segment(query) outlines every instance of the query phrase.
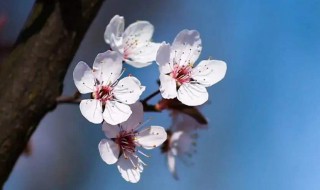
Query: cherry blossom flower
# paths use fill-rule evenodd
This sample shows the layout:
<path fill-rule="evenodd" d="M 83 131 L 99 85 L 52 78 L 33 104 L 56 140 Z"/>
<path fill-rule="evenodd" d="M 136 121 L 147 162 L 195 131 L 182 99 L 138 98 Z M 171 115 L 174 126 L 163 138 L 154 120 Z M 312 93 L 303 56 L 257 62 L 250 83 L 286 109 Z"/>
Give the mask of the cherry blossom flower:
<path fill-rule="evenodd" d="M 223 79 L 225 75 L 227 67 L 225 62 L 217 60 L 203 60 L 194 68 L 194 62 L 198 59 L 202 49 L 200 35 L 196 30 L 188 30 L 184 29 L 176 37 L 172 45 L 164 43 L 161 45 L 157 53 L 156 62 L 158 63 L 160 72 L 160 80 L 161 84 L 160 89 L 163 98 L 168 99 L 176 98 L 184 104 L 190 106 L 196 106 L 205 103 L 208 99 L 208 93 L 205 87 L 209 87 Z"/>
<path fill-rule="evenodd" d="M 154 30 L 154 26 L 147 21 L 138 21 L 129 25 L 124 31 L 124 17 L 117 15 L 115 15 L 107 26 L 104 35 L 105 42 L 110 45 L 112 50 L 119 52 L 123 56 L 123 60 L 127 63 L 137 68 L 145 67 L 151 64 L 155 60 L 157 51 L 160 45 L 159 43 L 154 43 L 150 41 L 152 37 Z"/>
<path fill-rule="evenodd" d="M 205 125 L 201 125 L 194 119 L 188 115 L 177 112 L 172 112 L 173 123 L 169 130 L 167 130 L 168 137 L 166 142 L 162 145 L 162 152 L 167 155 L 167 162 L 169 170 L 172 174 L 175 179 L 179 179 L 176 171 L 176 158 L 179 158 L 185 162 L 183 163 L 191 163 L 190 158 L 196 151 L 196 149 L 197 129 L 203 129 L 208 127 Z"/>
<path fill-rule="evenodd" d="M 107 52 L 98 54 L 93 63 L 93 70 L 84 62 L 79 62 L 73 72 L 73 78 L 76 86 L 80 93 L 84 94 L 88 93 L 92 93 L 93 99 L 85 99 L 80 102 L 80 110 L 83 116 L 92 123 L 100 123 L 104 120 L 108 123 L 114 125 L 118 124 L 127 120 L 132 112 L 128 105 L 135 103 L 145 89 L 145 87 L 141 85 L 140 81 L 136 78 L 132 76 L 125 77 L 119 81 L 119 79 L 123 72 L 122 67 L 122 58 L 119 53 L 112 51 L 107 51 Z"/>
<path fill-rule="evenodd" d="M 146 149 L 152 149 L 159 146 L 166 140 L 167 136 L 166 132 L 164 128 L 159 126 L 151 126 L 147 128 L 140 130 L 139 129 L 142 124 L 143 118 L 143 108 L 141 102 L 130 105 L 133 112 L 127 121 L 115 126 L 107 123 L 103 123 L 103 130 L 105 134 L 108 139 L 102 139 L 99 144 L 98 148 L 102 159 L 108 164 L 112 164 L 117 163 L 117 167 L 123 178 L 127 181 L 133 183 L 137 183 L 140 179 L 140 174 L 143 170 L 146 164 L 139 158 L 138 154 L 148 157 L 147 155 L 140 150 L 138 150 L 138 147 L 142 147 Z"/>

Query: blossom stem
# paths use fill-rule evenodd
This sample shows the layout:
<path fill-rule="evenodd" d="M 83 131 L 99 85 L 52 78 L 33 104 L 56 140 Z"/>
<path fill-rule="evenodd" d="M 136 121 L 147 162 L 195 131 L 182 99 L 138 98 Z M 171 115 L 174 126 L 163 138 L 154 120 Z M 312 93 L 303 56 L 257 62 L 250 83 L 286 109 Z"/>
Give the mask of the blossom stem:
<path fill-rule="evenodd" d="M 56 104 L 68 103 L 75 104 L 79 104 L 81 101 L 80 95 L 81 97 L 81 95 L 79 91 L 76 91 L 73 96 L 61 96 L 57 97 L 56 102 L 58 103 Z"/>
<path fill-rule="evenodd" d="M 143 103 L 143 107 L 145 112 L 161 112 L 161 110 L 156 109 L 156 105 L 151 105 L 144 102 L 141 103 Z"/>

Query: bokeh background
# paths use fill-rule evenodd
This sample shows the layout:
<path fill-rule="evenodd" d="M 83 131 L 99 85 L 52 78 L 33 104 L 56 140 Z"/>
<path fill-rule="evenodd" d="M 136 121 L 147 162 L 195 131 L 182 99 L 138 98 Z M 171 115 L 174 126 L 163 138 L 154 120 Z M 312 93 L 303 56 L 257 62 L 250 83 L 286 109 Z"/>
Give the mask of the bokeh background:
<path fill-rule="evenodd" d="M 200 108 L 210 122 L 208 129 L 199 133 L 197 152 L 193 157 L 194 164 L 190 167 L 178 162 L 179 181 L 174 180 L 167 169 L 164 156 L 157 149 L 147 153 L 153 156 L 145 160 L 149 165 L 142 174 L 142 180 L 137 184 L 129 184 L 122 179 L 115 166 L 108 166 L 100 158 L 97 147 L 99 142 L 104 136 L 99 126 L 90 123 L 82 117 L 77 105 L 61 105 L 54 111 L 46 116 L 32 138 L 32 155 L 20 158 L 4 189 L 10 190 L 21 189 L 25 190 L 116 189 L 131 189 L 135 190 L 150 189 L 165 189 L 260 190 L 320 190 L 320 21 L 320 1 L 311 0 L 181 0 L 106 0 L 102 8 L 82 43 L 65 79 L 64 95 L 72 95 L 76 89 L 72 80 L 72 71 L 76 63 L 81 60 L 85 61 L 90 65 L 97 53 L 105 51 L 109 48 L 104 42 L 103 37 L 104 30 L 110 19 L 116 14 L 124 15 L 127 25 L 137 20 L 147 20 L 155 25 L 154 41 L 163 41 L 172 42 L 176 34 L 183 29 L 195 29 L 200 32 L 203 43 L 203 49 L 200 59 L 214 58 L 226 61 L 228 65 L 227 75 L 224 80 L 210 88 L 210 102 Z M 0 34 L 0 43 L 5 44 L 13 44 L 35 0 L 16 0 L 2 1 L 0 3 L 0 15 L 7 16 L 7 22 Z M 157 89 L 156 79 L 158 72 L 155 64 L 139 71 L 127 65 L 126 74 L 135 74 L 147 87 L 144 97 Z M 151 124 L 170 126 L 171 120 L 167 113 L 145 115 L 152 118 Z"/>

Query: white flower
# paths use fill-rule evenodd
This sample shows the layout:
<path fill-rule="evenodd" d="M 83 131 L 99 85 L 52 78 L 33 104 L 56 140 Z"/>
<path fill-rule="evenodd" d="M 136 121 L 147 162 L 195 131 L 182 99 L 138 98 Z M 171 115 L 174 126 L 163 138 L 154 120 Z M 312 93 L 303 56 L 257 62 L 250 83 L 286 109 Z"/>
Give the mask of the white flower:
<path fill-rule="evenodd" d="M 110 45 L 112 50 L 116 51 L 122 54 L 124 61 L 133 66 L 139 68 L 147 66 L 151 64 L 155 60 L 157 51 L 160 45 L 159 43 L 150 42 L 154 31 L 153 25 L 146 21 L 138 21 L 129 25 L 124 31 L 124 17 L 117 15 L 115 15 L 107 26 L 105 31 L 104 36 L 106 43 Z"/>
<path fill-rule="evenodd" d="M 152 149 L 162 144 L 166 139 L 167 135 L 163 127 L 157 126 L 153 126 L 146 128 L 142 130 L 138 130 L 139 126 L 141 126 L 143 119 L 143 108 L 141 103 L 138 102 L 130 106 L 133 111 L 133 113 L 127 121 L 116 126 L 105 123 L 103 125 L 103 130 L 108 139 L 104 139 L 100 141 L 98 148 L 102 159 L 108 164 L 112 164 L 116 163 L 119 171 L 124 179 L 129 182 L 135 183 L 140 180 L 140 173 L 143 171 L 145 163 L 138 157 L 138 153 L 143 155 L 147 157 L 144 153 L 137 149 L 137 147 L 142 147 L 146 149 Z"/>
<path fill-rule="evenodd" d="M 195 67 L 192 67 L 198 58 L 202 49 L 200 36 L 198 32 L 194 30 L 182 30 L 176 37 L 172 45 L 163 43 L 160 47 L 157 53 L 156 61 L 159 65 L 161 86 L 159 87 L 163 98 L 168 99 L 176 98 L 186 105 L 193 106 L 201 105 L 208 100 L 208 93 L 206 88 L 220 81 L 225 75 L 227 67 L 225 62 L 217 60 L 203 60 Z"/>
<path fill-rule="evenodd" d="M 107 52 L 98 54 L 93 63 L 93 70 L 84 62 L 79 62 L 73 72 L 74 82 L 80 93 L 84 94 L 88 93 L 92 93 L 93 99 L 86 99 L 81 101 L 80 106 L 80 110 L 83 116 L 91 122 L 96 124 L 100 123 L 104 120 L 108 123 L 115 125 L 125 121 L 128 119 L 132 112 L 128 104 L 132 104 L 136 102 L 146 87 L 142 86 L 137 78 L 131 76 L 118 80 L 122 73 L 122 59 L 119 53 L 112 51 L 107 51 Z"/>
<path fill-rule="evenodd" d="M 189 159 L 196 150 L 195 143 L 197 136 L 197 129 L 201 129 L 206 127 L 206 125 L 200 125 L 196 120 L 189 116 L 181 113 L 173 112 L 172 117 L 173 115 L 173 124 L 167 132 L 168 134 L 168 138 L 163 147 L 162 146 L 162 150 L 167 156 L 167 162 L 169 170 L 172 174 L 175 179 L 179 179 L 176 171 L 176 159 L 177 157 L 183 160 L 187 163 Z"/>

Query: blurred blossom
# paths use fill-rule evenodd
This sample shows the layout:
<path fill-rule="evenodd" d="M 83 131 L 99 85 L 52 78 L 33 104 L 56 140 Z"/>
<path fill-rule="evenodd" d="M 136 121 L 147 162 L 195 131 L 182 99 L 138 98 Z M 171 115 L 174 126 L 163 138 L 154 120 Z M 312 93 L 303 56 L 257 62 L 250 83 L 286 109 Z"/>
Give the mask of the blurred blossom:
<path fill-rule="evenodd" d="M 177 111 L 172 111 L 171 115 L 173 122 L 171 128 L 167 130 L 168 138 L 162 147 L 162 152 L 166 154 L 167 158 L 167 162 L 169 170 L 172 174 L 175 179 L 178 179 L 176 168 L 176 159 L 178 158 L 184 162 L 185 164 L 189 165 L 193 163 L 191 159 L 192 155 L 196 152 L 196 140 L 198 136 L 197 131 L 199 129 L 204 129 L 208 126 L 199 124 L 196 120 L 189 116 L 185 114 L 181 113 Z"/>

